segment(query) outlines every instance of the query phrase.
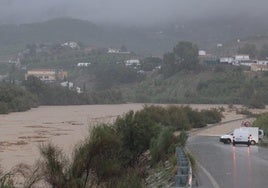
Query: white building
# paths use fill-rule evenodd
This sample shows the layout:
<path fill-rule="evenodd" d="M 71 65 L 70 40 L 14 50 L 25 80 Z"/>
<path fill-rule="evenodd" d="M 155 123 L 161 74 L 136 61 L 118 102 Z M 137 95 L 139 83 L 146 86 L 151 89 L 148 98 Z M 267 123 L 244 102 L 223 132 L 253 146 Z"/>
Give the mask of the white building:
<path fill-rule="evenodd" d="M 268 65 L 262 64 L 252 64 L 251 67 L 251 71 L 268 71 Z"/>
<path fill-rule="evenodd" d="M 257 60 L 257 64 L 262 65 L 268 65 L 268 60 Z"/>
<path fill-rule="evenodd" d="M 198 55 L 201 56 L 206 56 L 206 51 L 202 50 L 199 50 Z"/>
<path fill-rule="evenodd" d="M 72 42 L 66 42 L 60 45 L 64 47 L 69 47 L 73 49 L 78 49 L 81 47 L 77 44 L 79 43 L 74 42 L 70 41 Z"/>
<path fill-rule="evenodd" d="M 140 60 L 136 59 L 132 59 L 130 60 L 126 60 L 125 63 L 126 66 L 133 66 L 131 65 L 139 66 L 140 64 Z"/>
<path fill-rule="evenodd" d="M 71 82 L 65 81 L 67 82 L 63 82 L 59 84 L 63 87 L 68 87 L 69 89 L 73 88 L 74 84 Z"/>
<path fill-rule="evenodd" d="M 120 50 L 119 49 L 109 48 L 108 51 L 108 53 L 120 53 Z"/>
<path fill-rule="evenodd" d="M 77 67 L 87 67 L 92 64 L 88 62 L 79 62 L 77 65 Z"/>
<path fill-rule="evenodd" d="M 235 55 L 235 60 L 240 61 L 246 61 L 250 60 L 250 58 L 248 54 L 237 54 L 239 55 Z"/>
<path fill-rule="evenodd" d="M 219 63 L 225 63 L 232 64 L 234 60 L 234 58 L 232 57 L 221 57 L 219 61 L 221 62 Z"/>
<path fill-rule="evenodd" d="M 78 92 L 79 94 L 82 93 L 81 88 L 80 87 L 76 87 L 77 94 Z"/>

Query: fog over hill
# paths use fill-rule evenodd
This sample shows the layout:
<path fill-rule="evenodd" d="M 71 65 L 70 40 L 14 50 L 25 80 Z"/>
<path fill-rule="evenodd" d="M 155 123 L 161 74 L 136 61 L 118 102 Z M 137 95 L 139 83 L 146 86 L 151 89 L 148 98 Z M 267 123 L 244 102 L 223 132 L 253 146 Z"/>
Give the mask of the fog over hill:
<path fill-rule="evenodd" d="M 171 22 L 177 22 L 193 20 L 200 20 L 215 17 L 230 17 L 240 15 L 246 15 L 252 17 L 265 18 L 267 15 L 268 0 L 262 0 L 196 0 L 134 0 L 68 0 L 0 0 L 0 23 L 5 24 L 13 23 L 13 24 L 34 22 L 38 22 L 59 17 L 69 17 L 87 20 L 97 23 L 123 24 L 132 25 L 146 25 L 161 24 Z"/>
<path fill-rule="evenodd" d="M 164 53 L 168 51 L 180 40 L 188 40 L 198 44 L 200 48 L 206 49 L 215 47 L 217 43 L 222 43 L 239 38 L 262 35 L 266 36 L 268 32 L 267 12 L 268 0 L 167 0 L 100 0 L 0 0 L 0 48 L 4 46 L 5 48 L 10 45 L 23 45 L 36 42 L 62 42 L 68 40 L 82 41 L 86 44 L 101 47 L 105 47 L 126 45 L 129 49 L 138 52 L 153 53 Z"/>

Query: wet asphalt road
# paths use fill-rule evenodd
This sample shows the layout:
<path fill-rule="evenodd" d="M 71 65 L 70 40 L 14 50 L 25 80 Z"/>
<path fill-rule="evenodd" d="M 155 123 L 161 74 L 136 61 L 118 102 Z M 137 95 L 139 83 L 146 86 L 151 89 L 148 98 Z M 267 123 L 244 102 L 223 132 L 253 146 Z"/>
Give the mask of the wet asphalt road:
<path fill-rule="evenodd" d="M 237 145 L 234 147 L 231 145 L 226 145 L 219 142 L 219 137 L 201 136 L 193 136 L 189 138 L 187 145 L 188 150 L 192 153 L 200 165 L 198 168 L 197 183 L 192 183 L 197 185 L 192 187 L 206 188 L 268 188 L 268 149 L 256 146 Z"/>

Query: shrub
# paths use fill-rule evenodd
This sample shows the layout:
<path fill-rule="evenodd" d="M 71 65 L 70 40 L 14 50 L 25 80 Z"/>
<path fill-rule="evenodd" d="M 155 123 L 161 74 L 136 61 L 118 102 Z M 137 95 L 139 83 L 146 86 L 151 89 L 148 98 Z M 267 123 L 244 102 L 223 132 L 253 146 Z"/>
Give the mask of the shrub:
<path fill-rule="evenodd" d="M 253 123 L 253 125 L 260 128 L 264 130 L 265 133 L 268 133 L 268 113 L 264 113 L 264 114 L 259 115 Z"/>
<path fill-rule="evenodd" d="M 264 109 L 265 109 L 265 105 L 262 100 L 261 98 L 253 97 L 248 101 L 246 102 L 245 106 L 249 107 L 249 108 Z"/>
<path fill-rule="evenodd" d="M 176 142 L 175 138 L 173 134 L 173 130 L 170 128 L 164 128 L 160 133 L 157 138 L 153 138 L 151 141 L 150 147 L 150 151 L 152 158 L 152 163 L 154 164 L 158 162 L 159 160 L 164 159 L 164 158 L 169 152 L 174 153 L 174 148 L 172 145 L 172 144 L 176 144 Z M 170 149 L 171 146 L 173 149 Z"/>
<path fill-rule="evenodd" d="M 244 109 L 238 110 L 235 112 L 238 114 L 246 115 L 249 119 L 249 117 L 255 117 L 256 115 L 247 109 L 246 108 L 242 108 Z"/>
<path fill-rule="evenodd" d="M 0 86 L 0 113 L 6 113 L 20 111 L 24 111 L 36 106 L 37 104 L 36 98 L 30 93 L 21 88 L 17 86 L 5 84 L 1 85 Z"/>
<path fill-rule="evenodd" d="M 148 149 L 150 144 L 151 139 L 157 135 L 159 130 L 157 124 L 152 121 L 150 117 L 143 111 L 136 112 L 130 111 L 122 117 L 117 118 L 117 119 L 115 123 L 115 127 L 117 131 L 122 138 L 123 146 L 123 150 L 121 154 L 123 157 L 125 165 L 126 164 L 130 164 L 136 161 L 140 155 Z"/>
<path fill-rule="evenodd" d="M 0 165 L 0 187 L 3 188 L 14 188 L 15 186 L 14 187 L 14 182 L 12 176 L 13 178 L 13 174 L 11 172 L 3 173 Z"/>
<path fill-rule="evenodd" d="M 8 104 L 4 102 L 1 102 L 0 100 L 0 114 L 8 114 L 9 112 Z"/>
<path fill-rule="evenodd" d="M 173 127 L 177 130 L 189 130 L 191 127 L 190 123 L 189 118 L 186 111 L 183 107 L 180 107 L 172 105 L 167 107 L 168 118 L 169 120 L 169 125 Z"/>
<path fill-rule="evenodd" d="M 190 124 L 192 128 L 198 128 L 205 127 L 206 125 L 206 123 L 201 113 L 196 110 L 193 110 L 189 107 L 184 107 L 184 109 L 187 113 L 187 115 L 189 119 Z"/>
<path fill-rule="evenodd" d="M 178 140 L 179 144 L 183 147 L 185 147 L 188 137 L 188 136 L 187 132 L 183 130 L 180 134 L 178 138 Z"/>
<path fill-rule="evenodd" d="M 201 110 L 201 114 L 203 118 L 205 123 L 207 124 L 211 124 L 220 122 L 223 116 L 219 109 L 213 108 L 209 109 L 211 110 Z"/>

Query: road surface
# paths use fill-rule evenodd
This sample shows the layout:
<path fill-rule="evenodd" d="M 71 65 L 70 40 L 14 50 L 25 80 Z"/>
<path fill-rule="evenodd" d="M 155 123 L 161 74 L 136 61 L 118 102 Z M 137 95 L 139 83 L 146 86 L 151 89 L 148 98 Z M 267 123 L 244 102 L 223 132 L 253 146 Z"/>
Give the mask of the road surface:
<path fill-rule="evenodd" d="M 219 142 L 219 137 L 215 136 L 204 136 L 196 135 L 189 138 L 187 146 L 189 150 L 195 157 L 199 164 L 197 182 L 198 180 L 198 187 L 211 188 L 209 187 L 222 188 L 259 188 L 268 187 L 268 149 L 256 146 L 237 145 L 234 147 L 231 145 L 226 145 Z"/>

